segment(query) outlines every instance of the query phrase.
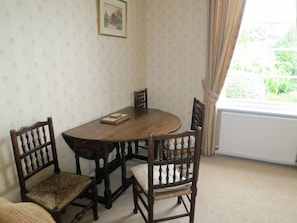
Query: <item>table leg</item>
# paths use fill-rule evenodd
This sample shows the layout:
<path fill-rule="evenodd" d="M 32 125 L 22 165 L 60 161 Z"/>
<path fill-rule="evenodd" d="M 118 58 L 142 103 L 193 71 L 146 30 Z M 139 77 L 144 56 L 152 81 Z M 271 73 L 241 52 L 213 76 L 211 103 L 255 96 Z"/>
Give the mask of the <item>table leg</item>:
<path fill-rule="evenodd" d="M 112 207 L 112 194 L 110 188 L 109 170 L 108 165 L 108 160 L 109 152 L 108 145 L 107 145 L 103 147 L 105 147 L 104 154 L 104 177 L 105 189 L 104 193 L 105 201 L 105 207 L 109 209 Z"/>
<path fill-rule="evenodd" d="M 122 142 L 120 143 L 121 151 L 121 177 L 122 183 L 120 187 L 113 193 L 112 194 L 112 201 L 116 200 L 132 183 L 132 180 L 128 178 L 127 180 L 126 167 L 126 161 L 127 157 L 125 153 L 125 148 L 126 150 L 125 143 L 126 142 Z"/>
<path fill-rule="evenodd" d="M 120 143 L 121 147 L 121 157 L 122 157 L 121 161 L 121 165 L 122 179 L 122 185 L 125 185 L 126 181 L 126 164 L 125 149 L 125 143 L 123 142 Z"/>
<path fill-rule="evenodd" d="M 117 163 L 112 165 L 108 163 L 109 150 L 109 146 L 107 145 L 103 145 L 104 147 L 104 154 L 103 158 L 104 162 L 104 168 L 103 166 L 104 172 L 104 182 L 105 186 L 104 195 L 104 203 L 106 208 L 109 209 L 112 207 L 112 202 L 118 198 L 131 184 L 132 183 L 131 179 L 127 179 L 126 169 L 126 165 L 125 142 L 121 142 L 120 145 L 120 149 L 121 157 L 120 161 L 121 171 L 122 184 L 121 185 L 117 190 L 112 193 L 110 187 L 110 180 L 109 176 L 111 167 L 111 172 Z M 117 159 L 116 162 L 118 162 Z"/>
<path fill-rule="evenodd" d="M 132 144 L 130 140 L 128 143 L 128 159 L 132 159 L 133 154 L 132 149 Z"/>

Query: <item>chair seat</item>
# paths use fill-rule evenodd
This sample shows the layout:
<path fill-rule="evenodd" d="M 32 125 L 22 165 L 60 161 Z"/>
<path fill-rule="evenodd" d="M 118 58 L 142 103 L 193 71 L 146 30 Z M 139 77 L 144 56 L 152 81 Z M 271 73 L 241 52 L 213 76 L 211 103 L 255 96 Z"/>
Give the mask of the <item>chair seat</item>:
<path fill-rule="evenodd" d="M 50 177 L 33 187 L 26 195 L 29 199 L 41 205 L 45 208 L 49 210 L 60 210 L 64 208 L 73 200 L 80 195 L 83 189 L 92 184 L 92 180 L 90 177 L 64 172 L 59 172 L 61 173 L 51 175 Z"/>
<path fill-rule="evenodd" d="M 59 165 L 52 118 L 48 117 L 46 121 L 39 121 L 29 126 L 22 126 L 19 130 L 11 129 L 10 133 L 15 160 L 19 179 L 20 191 L 22 201 L 30 201 L 38 204 L 49 212 L 57 223 L 61 223 L 63 214 L 67 206 L 72 204 L 80 207 L 78 212 L 71 221 L 76 222 L 82 219 L 83 215 L 91 209 L 93 210 L 93 217 L 95 221 L 98 219 L 97 200 L 97 191 L 96 182 L 88 176 L 84 176 L 77 174 L 61 172 Z M 90 194 L 89 193 L 93 195 L 87 197 L 91 200 L 87 203 L 85 202 L 77 203 L 78 199 Z M 47 177 L 47 173 L 53 171 L 53 175 Z"/>
<path fill-rule="evenodd" d="M 0 222 L 11 223 L 21 222 L 22 223 L 55 223 L 54 219 L 52 217 L 45 209 L 34 203 L 30 202 L 23 202 L 13 203 L 9 201 L 2 197 L 0 197 Z"/>
<path fill-rule="evenodd" d="M 133 182 L 134 214 L 140 212 L 146 223 L 169 221 L 170 220 L 174 221 L 178 218 L 188 217 L 190 223 L 194 223 L 195 203 L 197 192 L 198 173 L 199 169 L 201 138 L 201 128 L 177 133 L 173 133 L 158 135 L 148 134 L 148 163 L 136 166 L 131 168 L 133 176 Z M 182 204 L 183 209 L 179 209 L 176 213 L 168 214 L 162 217 L 154 214 L 158 200 L 168 199 L 169 198 L 177 198 L 177 204 Z"/>
<path fill-rule="evenodd" d="M 191 189 L 191 182 L 189 183 L 177 186 L 167 187 L 154 190 L 154 199 L 157 200 L 167 199 L 167 198 L 180 196 L 188 194 L 191 194 L 192 190 Z M 131 170 L 136 180 L 142 188 L 147 195 L 148 191 L 148 164 L 141 164 L 132 167 Z M 155 185 L 159 184 L 159 174 L 155 174 L 160 172 L 159 171 L 159 166 L 154 166 L 154 170 L 153 183 Z M 169 183 L 173 182 L 174 176 L 174 172 L 173 165 L 168 165 L 169 171 Z M 167 169 L 167 165 L 163 165 L 162 168 L 162 183 L 165 184 L 167 173 L 166 175 Z M 180 171 L 176 168 L 175 173 L 176 176 L 180 176 Z M 184 179 L 183 175 L 182 178 Z"/>

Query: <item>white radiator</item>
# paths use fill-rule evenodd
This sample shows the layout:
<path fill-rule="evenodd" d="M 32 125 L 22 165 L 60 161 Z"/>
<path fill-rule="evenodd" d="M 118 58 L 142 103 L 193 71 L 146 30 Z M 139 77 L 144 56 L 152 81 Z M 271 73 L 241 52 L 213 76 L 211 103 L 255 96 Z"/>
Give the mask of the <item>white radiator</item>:
<path fill-rule="evenodd" d="M 218 153 L 221 154 L 253 159 L 277 163 L 283 164 L 296 165 L 297 145 L 297 118 L 283 117 L 279 117 L 271 115 L 261 114 L 247 114 L 234 111 L 222 111 L 220 119 L 219 146 Z"/>

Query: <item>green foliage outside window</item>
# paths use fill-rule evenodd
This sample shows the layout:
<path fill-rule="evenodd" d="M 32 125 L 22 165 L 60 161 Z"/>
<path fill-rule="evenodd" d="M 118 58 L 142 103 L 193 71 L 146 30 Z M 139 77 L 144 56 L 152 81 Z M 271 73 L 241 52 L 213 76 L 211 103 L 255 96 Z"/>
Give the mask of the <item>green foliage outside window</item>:
<path fill-rule="evenodd" d="M 266 25 L 250 28 L 246 28 L 242 30 L 238 40 L 235 52 L 226 83 L 226 98 L 233 98 L 258 99 L 272 101 L 284 101 L 297 102 L 297 35 L 296 28 L 293 24 L 288 31 L 283 33 L 278 32 L 274 35 L 271 34 L 272 27 Z M 240 78 L 236 77 L 239 72 Z M 245 75 L 241 75 L 243 71 Z"/>

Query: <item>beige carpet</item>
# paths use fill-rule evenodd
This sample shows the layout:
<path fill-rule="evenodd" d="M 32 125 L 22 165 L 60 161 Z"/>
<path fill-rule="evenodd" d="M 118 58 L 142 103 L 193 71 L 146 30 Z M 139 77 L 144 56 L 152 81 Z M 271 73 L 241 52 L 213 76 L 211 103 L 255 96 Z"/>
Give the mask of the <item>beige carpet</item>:
<path fill-rule="evenodd" d="M 195 222 L 208 223 L 243 223 L 247 222 L 262 223 L 297 223 L 297 168 L 293 167 L 242 159 L 222 156 L 216 156 L 214 157 L 202 157 L 201 161 L 198 185 L 198 192 L 195 217 Z M 130 187 L 121 197 L 114 202 L 112 209 L 105 209 L 103 205 L 99 204 L 99 219 L 95 222 L 106 223 L 139 223 L 144 222 L 140 214 L 133 215 L 133 202 L 132 187 Z M 172 202 L 166 201 L 157 202 L 156 212 L 159 214 L 166 213 L 177 210 L 175 199 Z M 76 207 L 70 207 L 66 212 L 63 218 L 63 222 L 69 222 L 70 217 Z M 92 218 L 92 213 L 90 210 L 80 222 L 94 222 Z M 120 179 L 118 173 L 116 172 L 111 175 L 111 181 L 115 182 L 115 179 Z M 185 218 L 170 222 L 179 223 L 183 223 L 189 221 Z M 97 186 L 102 194 L 103 185 L 102 184 Z M 129 165 L 133 165 L 138 161 L 129 161 Z"/>

